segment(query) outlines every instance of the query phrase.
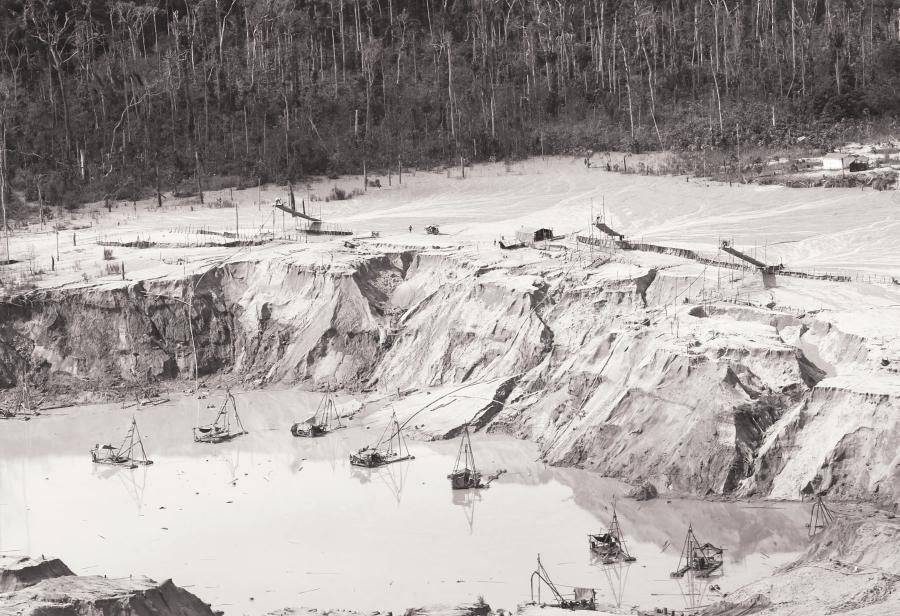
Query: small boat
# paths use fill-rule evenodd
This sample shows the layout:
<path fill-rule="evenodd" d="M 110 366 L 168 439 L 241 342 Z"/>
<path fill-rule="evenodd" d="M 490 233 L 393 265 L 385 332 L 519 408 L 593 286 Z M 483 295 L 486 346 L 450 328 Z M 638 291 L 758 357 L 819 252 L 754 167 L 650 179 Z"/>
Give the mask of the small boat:
<path fill-rule="evenodd" d="M 619 562 L 633 562 L 637 560 L 628 552 L 617 516 L 614 506 L 610 525 L 606 532 L 589 535 L 589 547 L 593 560 L 602 564 L 611 564 Z"/>
<path fill-rule="evenodd" d="M 294 423 L 291 427 L 291 432 L 293 436 L 311 438 L 323 436 L 332 431 L 346 427 L 342 422 L 335 405 L 333 397 L 328 392 L 322 399 L 314 415 L 305 421 Z"/>
<path fill-rule="evenodd" d="M 397 462 L 414 458 L 409 452 L 403 439 L 401 429 L 395 412 L 390 422 L 386 427 L 379 441 L 374 444 L 350 453 L 350 463 L 355 466 L 370 468 L 378 467 Z"/>
<path fill-rule="evenodd" d="M 194 441 L 200 443 L 208 443 L 215 444 L 231 440 L 247 433 L 243 426 L 237 411 L 235 398 L 230 390 L 226 390 L 226 396 L 213 423 L 193 428 Z"/>
<path fill-rule="evenodd" d="M 483 488 L 488 486 L 482 482 L 482 474 L 476 469 L 468 425 L 469 424 L 465 424 L 464 429 L 453 472 L 447 476 L 450 480 L 452 489 L 457 490 Z"/>
<path fill-rule="evenodd" d="M 101 445 L 97 444 L 90 451 L 93 463 L 123 466 L 135 468 L 139 465 L 149 465 L 153 463 L 147 457 L 135 419 L 133 418 L 131 425 L 120 446 L 116 447 L 110 444 Z"/>
<path fill-rule="evenodd" d="M 723 564 L 723 549 L 708 543 L 701 544 L 697 539 L 690 525 L 689 526 L 679 561 L 677 569 L 669 575 L 674 578 L 680 578 L 690 571 L 694 572 L 697 577 L 708 577 L 713 574 L 722 572 Z"/>

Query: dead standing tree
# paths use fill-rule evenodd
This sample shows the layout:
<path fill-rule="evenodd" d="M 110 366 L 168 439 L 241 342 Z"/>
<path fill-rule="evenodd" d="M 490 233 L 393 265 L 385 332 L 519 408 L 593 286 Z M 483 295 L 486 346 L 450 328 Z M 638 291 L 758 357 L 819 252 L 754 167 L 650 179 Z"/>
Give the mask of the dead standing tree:
<path fill-rule="evenodd" d="M 9 236 L 9 229 L 7 215 L 7 206 L 6 197 L 8 190 L 8 170 L 7 147 L 8 117 L 11 104 L 15 102 L 16 90 L 15 83 L 5 79 L 0 79 L 0 209 L 2 209 L 2 219 L 5 248 L 5 258 L 0 263 L 11 263 Z"/>
<path fill-rule="evenodd" d="M 31 36 L 42 43 L 46 48 L 50 65 L 56 75 L 62 109 L 66 145 L 65 152 L 67 157 L 71 152 L 72 133 L 70 124 L 68 95 L 64 76 L 65 66 L 83 50 L 95 38 L 91 30 L 90 21 L 76 18 L 74 10 L 61 6 L 56 2 L 44 0 L 28 0 L 25 5 L 24 15 Z"/>
<path fill-rule="evenodd" d="M 719 82 L 718 78 L 719 70 L 719 36 L 718 32 L 720 0 L 708 0 L 713 9 L 714 29 L 714 39 L 715 58 L 712 57 L 713 51 L 709 51 L 710 55 L 709 64 L 710 72 L 713 80 L 715 99 L 718 112 L 718 119 L 720 135 L 724 135 L 724 126 L 722 108 L 722 102 Z"/>
<path fill-rule="evenodd" d="M 119 46 L 122 90 L 124 102 L 123 109 L 118 121 L 112 128 L 108 156 L 112 170 L 117 132 L 121 131 L 122 170 L 126 167 L 125 155 L 127 147 L 142 130 L 144 136 L 141 142 L 143 149 L 143 159 L 141 168 L 150 164 L 150 118 L 152 111 L 151 103 L 154 96 L 164 91 L 164 86 L 156 84 L 162 80 L 162 74 L 153 74 L 149 77 L 136 70 L 128 68 L 129 62 L 137 62 L 140 55 L 146 56 L 146 42 L 143 33 L 146 26 L 158 13 L 157 8 L 146 6 L 138 6 L 131 2 L 117 2 L 112 6 L 111 17 L 115 16 L 115 21 L 111 20 L 111 26 L 121 33 Z"/>
<path fill-rule="evenodd" d="M 645 38 L 655 32 L 657 26 L 656 21 L 656 14 L 652 9 L 652 7 L 642 6 L 635 2 L 634 11 L 635 28 L 640 50 L 645 60 L 647 71 L 647 78 L 651 117 L 660 147 L 664 147 L 656 116 L 656 103 L 654 91 L 655 87 L 653 67 L 645 42 Z"/>
<path fill-rule="evenodd" d="M 4 110 L 0 108 L 0 147 L 3 147 L 0 151 L 0 208 L 2 208 L 2 220 L 5 242 L 5 259 L 0 261 L 0 265 L 4 263 L 9 264 L 11 261 L 9 238 L 9 228 L 7 218 L 6 196 L 7 188 L 7 128 Z"/>
<path fill-rule="evenodd" d="M 362 46 L 361 55 L 362 69 L 364 74 L 366 87 L 365 93 L 366 100 L 365 130 L 364 134 L 367 139 L 370 135 L 371 123 L 371 97 L 376 75 L 376 68 L 379 64 L 382 50 L 382 45 L 380 40 L 371 38 Z"/>

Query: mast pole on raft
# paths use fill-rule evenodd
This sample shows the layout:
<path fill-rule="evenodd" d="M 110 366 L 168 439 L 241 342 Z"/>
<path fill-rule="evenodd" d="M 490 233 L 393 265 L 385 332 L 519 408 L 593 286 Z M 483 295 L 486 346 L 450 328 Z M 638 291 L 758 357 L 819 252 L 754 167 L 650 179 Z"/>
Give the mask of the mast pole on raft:
<path fill-rule="evenodd" d="M 148 459 L 145 451 L 140 433 L 136 423 L 136 421 L 133 417 L 133 428 L 138 440 L 138 444 L 140 445 L 141 454 L 144 462 L 146 462 Z"/>
<path fill-rule="evenodd" d="M 239 416 L 236 404 L 236 400 L 229 390 L 229 397 L 232 403 L 232 407 L 234 411 L 236 425 L 240 428 L 241 433 L 245 433 L 246 431 Z"/>
<path fill-rule="evenodd" d="M 471 470 L 473 475 L 477 475 L 477 470 L 475 465 L 474 454 L 471 444 L 471 439 L 468 427 L 468 424 L 466 424 L 465 431 L 466 452 L 467 456 L 467 466 L 470 460 L 471 464 Z"/>

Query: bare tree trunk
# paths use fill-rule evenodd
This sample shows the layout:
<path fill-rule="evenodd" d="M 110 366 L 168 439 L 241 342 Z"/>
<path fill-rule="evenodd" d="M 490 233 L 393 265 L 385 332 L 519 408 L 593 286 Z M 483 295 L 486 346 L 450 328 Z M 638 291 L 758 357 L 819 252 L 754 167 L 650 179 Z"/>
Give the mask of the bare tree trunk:
<path fill-rule="evenodd" d="M 71 147 L 71 133 L 69 115 L 68 102 L 63 77 L 61 65 L 57 63 L 56 70 L 61 102 L 62 104 L 64 125 L 66 146 L 66 157 L 68 160 Z"/>
<path fill-rule="evenodd" d="M 290 145 L 289 138 L 290 124 L 289 105 L 286 91 L 282 92 L 284 104 L 284 130 L 285 152 L 285 167 L 289 172 L 290 164 Z"/>
<path fill-rule="evenodd" d="M 245 155 L 248 156 L 250 152 L 249 147 L 249 135 L 246 104 L 243 107 L 244 130 L 245 136 Z"/>
<path fill-rule="evenodd" d="M 332 53 L 333 70 L 334 86 L 334 96 L 337 97 L 338 93 L 338 72 L 337 65 L 336 48 L 336 44 L 334 30 L 332 27 L 331 31 Z"/>
<path fill-rule="evenodd" d="M 5 237 L 6 259 L 7 264 L 11 261 L 10 251 L 9 228 L 7 218 L 6 195 L 7 160 L 6 149 L 6 137 L 7 131 L 5 121 L 1 128 L 2 134 L 2 151 L 0 151 L 0 208 L 2 208 L 2 220 Z"/>
<path fill-rule="evenodd" d="M 790 25 L 791 35 L 792 69 L 792 85 L 794 81 L 796 73 L 796 42 L 795 25 L 796 15 L 795 0 L 791 0 L 791 4 L 790 19 L 791 23 Z"/>
<path fill-rule="evenodd" d="M 598 49 L 599 54 L 598 59 L 598 63 L 601 80 L 601 86 L 605 86 L 605 82 L 604 55 L 603 53 L 605 36 L 605 2 L 600 5 L 600 27 Z"/>
<path fill-rule="evenodd" d="M 448 89 L 449 111 L 450 119 L 451 135 L 454 140 L 456 139 L 456 133 L 454 115 L 453 93 L 452 82 L 452 39 L 448 35 L 446 38 L 446 45 L 448 69 Z"/>
<path fill-rule="evenodd" d="M 840 63 L 840 55 L 839 51 L 835 53 L 834 68 L 835 72 L 836 86 L 837 94 L 840 95 L 841 93 Z"/>
<path fill-rule="evenodd" d="M 717 104 L 719 125 L 720 127 L 720 134 L 724 136 L 724 128 L 722 112 L 722 108 L 719 85 L 717 76 L 717 72 L 713 66 L 712 60 L 710 63 L 710 68 L 714 83 Z"/>
<path fill-rule="evenodd" d="M 643 35 L 640 38 L 640 47 L 644 56 L 648 71 L 648 84 L 651 106 L 651 116 L 660 147 L 663 148 L 663 141 L 658 126 L 655 114 L 655 101 L 652 65 L 643 40 Z"/>
<path fill-rule="evenodd" d="M 623 43 L 620 38 L 620 44 L 626 75 L 626 88 L 629 110 L 630 128 L 632 141 L 635 137 L 633 106 L 630 84 L 630 72 L 628 64 L 626 51 Z"/>
<path fill-rule="evenodd" d="M 199 153 L 195 150 L 194 154 L 195 156 L 195 171 L 197 187 L 201 204 L 205 203 L 204 202 L 204 196 L 202 187 L 201 174 L 201 170 L 199 158 Z"/>
<path fill-rule="evenodd" d="M 161 192 L 159 172 L 158 163 L 155 163 L 155 175 L 156 193 L 158 208 L 162 208 L 162 197 Z"/>
<path fill-rule="evenodd" d="M 370 80 L 367 71 L 366 78 L 366 104 L 364 133 L 366 138 L 368 138 L 370 129 L 371 96 L 371 80 Z"/>

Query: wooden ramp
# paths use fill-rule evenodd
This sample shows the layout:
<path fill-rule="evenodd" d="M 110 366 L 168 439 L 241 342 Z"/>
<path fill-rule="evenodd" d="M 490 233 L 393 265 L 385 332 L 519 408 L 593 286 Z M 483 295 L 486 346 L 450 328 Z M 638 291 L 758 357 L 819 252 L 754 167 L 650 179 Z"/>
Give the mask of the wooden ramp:
<path fill-rule="evenodd" d="M 275 208 L 283 211 L 289 214 L 293 217 L 300 218 L 313 222 L 321 223 L 321 220 L 317 218 L 311 216 L 305 213 L 305 211 L 299 212 L 294 208 L 281 203 L 275 203 L 274 206 Z"/>
<path fill-rule="evenodd" d="M 721 243 L 721 249 L 726 252 L 758 268 L 765 270 L 771 269 L 766 264 L 732 247 L 729 241 L 723 240 Z"/>
<path fill-rule="evenodd" d="M 603 222 L 595 221 L 595 227 L 604 233 L 620 241 L 624 241 L 624 235 L 614 230 L 607 225 Z"/>

